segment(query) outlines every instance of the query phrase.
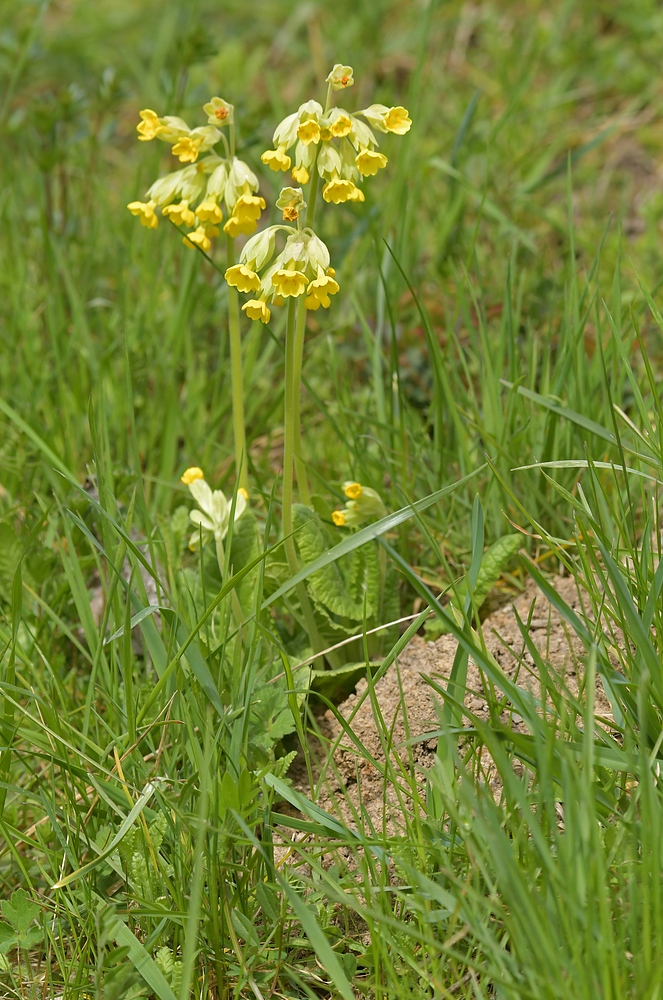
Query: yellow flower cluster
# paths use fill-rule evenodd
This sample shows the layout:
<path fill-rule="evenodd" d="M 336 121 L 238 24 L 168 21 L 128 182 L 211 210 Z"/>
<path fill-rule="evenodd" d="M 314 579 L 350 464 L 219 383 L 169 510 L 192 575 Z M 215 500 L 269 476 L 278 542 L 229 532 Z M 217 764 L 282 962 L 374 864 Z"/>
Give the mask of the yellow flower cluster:
<path fill-rule="evenodd" d="M 359 185 L 364 177 L 374 175 L 387 164 L 387 157 L 376 149 L 378 145 L 374 131 L 404 135 L 410 128 L 412 123 L 406 109 L 400 106 L 390 108 L 380 104 L 374 104 L 364 110 L 352 113 L 338 107 L 324 109 L 316 100 L 309 100 L 279 124 L 273 135 L 274 149 L 263 153 L 261 161 L 275 171 L 289 171 L 292 167 L 292 176 L 298 184 L 307 184 L 312 172 L 316 170 L 325 183 L 322 192 L 324 200 L 336 204 L 348 201 L 364 201 L 364 194 Z M 344 89 L 354 83 L 352 67 L 336 64 L 328 77 L 329 91 Z"/>
<path fill-rule="evenodd" d="M 387 511 L 380 495 L 370 487 L 366 487 L 355 481 L 346 481 L 343 485 L 343 492 L 348 499 L 344 509 L 332 512 L 332 521 L 336 526 L 357 527 L 367 522 L 378 520 L 386 516 Z"/>
<path fill-rule="evenodd" d="M 223 219 L 221 203 L 225 202 L 229 216 L 222 230 L 233 237 L 255 233 L 261 213 L 266 207 L 265 201 L 258 193 L 259 186 L 257 177 L 244 162 L 230 155 L 227 141 L 217 125 L 233 125 L 234 107 L 220 97 L 215 97 L 202 108 L 208 114 L 208 125 L 191 130 L 183 119 L 173 116 L 158 117 L 150 108 L 140 112 L 141 121 L 137 127 L 139 140 L 148 141 L 157 138 L 172 145 L 172 153 L 188 166 L 159 178 L 148 190 L 146 202 L 134 201 L 127 206 L 145 227 L 155 229 L 160 221 L 156 210 L 176 224 L 192 230 L 184 238 L 185 246 L 197 246 L 206 251 L 210 249 L 212 237 L 219 235 L 219 226 Z M 227 155 L 222 157 L 211 149 L 221 140 Z M 201 153 L 210 153 L 201 159 Z"/>
<path fill-rule="evenodd" d="M 327 246 L 309 229 L 300 230 L 290 226 L 280 225 L 270 227 L 251 238 L 243 248 L 239 263 L 229 267 L 225 273 L 226 282 L 243 293 L 257 293 L 242 308 L 248 317 L 267 324 L 271 318 L 270 304 L 283 305 L 287 298 L 305 296 L 304 302 L 307 309 L 330 308 L 330 297 L 339 291 Z M 299 189 L 287 188 L 276 203 L 281 207 L 284 201 L 297 206 L 291 209 L 296 212 L 303 203 Z M 284 248 L 275 256 L 277 235 L 286 233 Z"/>

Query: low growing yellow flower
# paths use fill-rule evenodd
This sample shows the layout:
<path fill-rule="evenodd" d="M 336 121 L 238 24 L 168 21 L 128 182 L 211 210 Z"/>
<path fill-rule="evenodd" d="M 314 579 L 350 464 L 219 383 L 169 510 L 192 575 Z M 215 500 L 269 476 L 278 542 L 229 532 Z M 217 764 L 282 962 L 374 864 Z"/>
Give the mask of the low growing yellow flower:
<path fill-rule="evenodd" d="M 378 170 L 385 167 L 388 161 L 385 155 L 374 150 L 365 148 L 360 151 L 355 160 L 356 165 L 362 176 L 371 176 L 376 174 Z"/>
<path fill-rule="evenodd" d="M 280 146 L 275 150 L 268 150 L 263 153 L 260 160 L 273 171 L 286 171 L 290 169 L 291 163 L 291 158 L 285 152 L 285 147 Z"/>
<path fill-rule="evenodd" d="M 196 215 L 201 223 L 207 223 L 216 224 L 221 222 L 223 218 L 223 213 L 219 205 L 211 199 L 205 199 L 196 209 Z"/>
<path fill-rule="evenodd" d="M 308 170 L 302 166 L 292 168 L 292 175 L 294 180 L 300 184 L 304 184 L 308 183 L 310 175 Z"/>
<path fill-rule="evenodd" d="M 172 154 L 178 156 L 180 162 L 185 162 L 194 163 L 198 158 L 200 148 L 204 139 L 200 136 L 194 136 L 188 135 L 179 138 L 172 148 Z"/>
<path fill-rule="evenodd" d="M 335 176 L 325 186 L 322 193 L 324 200 L 336 204 L 342 203 L 349 200 L 353 200 L 353 195 L 356 189 L 356 186 L 353 181 Z"/>
<path fill-rule="evenodd" d="M 232 266 L 227 269 L 225 273 L 225 279 L 230 286 L 235 287 L 241 292 L 245 293 L 253 291 L 258 291 L 260 287 L 260 277 L 249 266 L 240 263 Z"/>
<path fill-rule="evenodd" d="M 149 229 L 156 229 L 158 225 L 158 217 L 155 212 L 156 204 L 152 201 L 145 203 L 139 201 L 135 201 L 128 204 L 127 207 L 134 216 L 138 217 L 142 225 Z"/>
<path fill-rule="evenodd" d="M 407 133 L 412 125 L 412 121 L 409 116 L 408 112 L 403 106 L 391 107 L 384 119 L 384 126 L 388 132 L 391 132 L 399 135 L 403 135 Z"/>
<path fill-rule="evenodd" d="M 152 109 L 145 109 L 140 111 L 141 122 L 136 127 L 139 134 L 138 137 L 139 141 L 152 141 L 157 135 L 157 130 L 161 123 L 157 114 Z"/>
<path fill-rule="evenodd" d="M 387 511 L 379 494 L 370 487 L 366 487 L 354 481 L 348 481 L 343 484 L 344 494 L 349 498 L 345 505 L 345 509 L 340 511 L 333 511 L 332 516 L 333 523 L 338 526 L 357 527 L 366 522 L 378 520 L 386 516 Z"/>
<path fill-rule="evenodd" d="M 257 222 L 249 220 L 244 222 L 233 215 L 227 220 L 223 228 L 225 232 L 233 238 L 243 235 L 251 235 L 257 229 Z"/>
<path fill-rule="evenodd" d="M 339 286 L 332 275 L 326 274 L 320 266 L 318 266 L 318 277 L 308 285 L 305 303 L 306 308 L 315 312 L 321 306 L 328 309 L 330 305 L 330 296 L 336 294 L 339 290 Z"/>
<path fill-rule="evenodd" d="M 264 198 L 245 192 L 237 200 L 233 208 L 232 214 L 240 223 L 257 222 L 259 219 L 262 211 L 266 208 L 266 203 Z"/>
<path fill-rule="evenodd" d="M 195 219 L 195 213 L 190 209 L 188 200 L 183 200 L 178 203 L 169 205 L 162 209 L 162 214 L 171 219 L 177 226 L 184 225 L 188 227 L 193 226 Z"/>
<path fill-rule="evenodd" d="M 205 251 L 209 250 L 211 246 L 210 236 L 215 236 L 219 235 L 219 231 L 217 227 L 213 226 L 199 226 L 192 232 L 187 235 L 184 239 L 185 244 L 190 246 L 194 245 Z"/>
<path fill-rule="evenodd" d="M 192 483 L 199 479 L 204 479 L 204 472 L 198 467 L 189 467 L 181 477 L 181 482 L 188 486 Z"/>
<path fill-rule="evenodd" d="M 297 130 L 297 137 L 306 145 L 313 143 L 317 144 L 320 140 L 321 134 L 320 124 L 314 119 L 310 119 L 301 123 Z"/>
<path fill-rule="evenodd" d="M 331 136 L 338 138 L 342 138 L 348 135 L 352 130 L 352 122 L 349 116 L 341 112 L 334 120 L 329 129 Z"/>
<path fill-rule="evenodd" d="M 268 323 L 271 316 L 271 312 L 263 298 L 250 300 L 243 305 L 242 309 L 249 318 L 253 320 L 259 320 L 264 324 Z"/>
<path fill-rule="evenodd" d="M 306 276 L 300 271 L 290 267 L 280 268 L 272 275 L 272 284 L 277 293 L 284 298 L 301 296 L 306 290 L 308 283 Z"/>

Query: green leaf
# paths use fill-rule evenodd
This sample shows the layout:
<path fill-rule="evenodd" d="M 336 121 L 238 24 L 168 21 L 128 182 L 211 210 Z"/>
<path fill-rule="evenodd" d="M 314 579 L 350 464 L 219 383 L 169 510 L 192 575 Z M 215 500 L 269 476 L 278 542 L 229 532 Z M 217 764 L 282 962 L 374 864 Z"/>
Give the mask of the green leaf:
<path fill-rule="evenodd" d="M 378 577 L 377 558 L 372 544 L 366 544 L 333 563 L 326 565 L 311 575 L 307 582 L 309 593 L 316 604 L 332 614 L 355 621 L 360 621 L 374 613 L 378 594 Z M 330 547 L 330 533 L 324 524 L 310 508 L 297 504 L 293 509 L 293 520 L 296 532 L 295 538 L 303 563 L 309 564 L 324 556 Z M 332 625 L 339 624 L 331 620 Z"/>
<path fill-rule="evenodd" d="M 475 606 L 479 610 L 505 569 L 516 554 L 521 545 L 522 537 L 519 533 L 512 533 L 504 536 L 491 545 L 483 555 L 472 595 Z M 423 626 L 429 638 L 436 638 L 448 631 L 443 622 L 438 619 L 434 619 Z M 467 593 L 467 583 L 465 579 L 457 590 L 457 595 L 452 602 L 452 607 L 463 607 Z"/>
<path fill-rule="evenodd" d="M 422 512 L 446 496 L 468 483 L 487 467 L 485 463 L 475 470 L 459 480 L 393 513 L 349 536 L 312 563 L 306 566 L 280 587 L 263 602 L 260 610 L 265 610 L 283 596 L 291 591 L 301 582 L 307 579 L 314 573 L 368 542 L 392 530 L 418 513 Z"/>
<path fill-rule="evenodd" d="M 25 937 L 31 924 L 40 911 L 40 907 L 34 903 L 26 891 L 21 888 L 13 892 L 10 900 L 3 900 L 0 904 L 3 916 L 12 927 L 19 938 Z"/>
<path fill-rule="evenodd" d="M 158 966 L 132 932 L 117 916 L 112 916 L 109 930 L 118 945 L 127 949 L 127 956 L 138 972 L 159 1000 L 177 1000 L 176 996 Z"/>

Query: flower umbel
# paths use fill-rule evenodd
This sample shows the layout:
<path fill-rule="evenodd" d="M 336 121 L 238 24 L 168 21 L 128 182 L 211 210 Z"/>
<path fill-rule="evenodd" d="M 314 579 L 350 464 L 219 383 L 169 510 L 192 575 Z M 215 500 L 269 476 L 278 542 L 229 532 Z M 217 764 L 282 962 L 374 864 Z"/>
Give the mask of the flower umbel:
<path fill-rule="evenodd" d="M 187 486 L 198 507 L 190 512 L 190 519 L 196 530 L 192 533 L 188 547 L 193 551 L 202 543 L 214 538 L 217 543 L 222 542 L 228 532 L 230 520 L 231 504 L 220 489 L 213 491 L 205 480 L 202 470 L 196 466 L 185 471 L 180 480 Z M 240 488 L 237 493 L 234 516 L 235 521 L 241 516 L 247 505 L 247 491 Z"/>
<path fill-rule="evenodd" d="M 348 89 L 354 82 L 352 67 L 337 63 L 327 77 L 329 86 L 327 107 L 323 108 L 316 100 L 309 100 L 280 122 L 273 134 L 274 149 L 264 152 L 261 160 L 273 170 L 289 170 L 293 162 L 290 151 L 294 149 L 293 179 L 298 183 L 307 184 L 315 170 L 324 181 L 323 196 L 326 201 L 338 204 L 350 201 L 360 202 L 365 200 L 359 185 L 365 177 L 374 175 L 387 164 L 387 156 L 377 151 L 378 142 L 373 128 L 383 133 L 406 134 L 412 123 L 406 109 L 401 106 L 389 107 L 375 103 L 365 110 L 352 113 L 340 107 L 329 107 L 332 92 Z"/>
<path fill-rule="evenodd" d="M 343 485 L 343 490 L 348 499 L 344 509 L 332 512 L 332 521 L 337 526 L 358 527 L 364 523 L 379 520 L 386 516 L 387 512 L 381 497 L 376 491 L 355 481 L 346 481 Z"/>

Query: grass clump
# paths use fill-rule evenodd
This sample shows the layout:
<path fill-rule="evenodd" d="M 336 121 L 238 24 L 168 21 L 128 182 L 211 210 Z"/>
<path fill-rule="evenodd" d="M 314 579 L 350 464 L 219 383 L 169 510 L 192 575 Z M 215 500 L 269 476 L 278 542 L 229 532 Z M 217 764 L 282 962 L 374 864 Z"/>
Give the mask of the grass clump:
<path fill-rule="evenodd" d="M 600 12 L 592 4 L 357 5 L 157 5 L 24 4 L 10 11 L 2 42 L 3 216 L 0 379 L 0 977 L 6 997 L 353 997 L 652 998 L 659 997 L 661 749 L 661 411 L 658 87 L 652 74 L 661 13 L 643 1 Z M 430 680 L 440 704 L 435 764 L 422 775 L 408 745 L 396 747 L 374 687 L 423 627 L 458 641 L 449 683 Z M 365 676 L 383 756 L 379 761 L 346 724 L 359 764 L 376 765 L 401 806 L 403 830 L 376 823 L 350 789 L 329 798 L 337 758 L 312 750 L 322 704 L 330 711 Z M 522 648 L 536 683 L 506 674 L 485 644 L 483 602 L 513 596 L 534 580 L 582 649 L 580 687 L 572 690 L 521 622 Z M 470 658 L 484 677 L 487 718 L 463 705 Z M 558 571 L 576 579 L 580 604 L 572 608 L 554 588 Z M 165 139 L 181 162 L 166 166 L 161 143 L 135 143 L 136 121 L 143 139 Z M 598 693 L 610 704 L 610 716 L 595 712 Z M 208 124 L 188 126 L 204 105 Z"/>

